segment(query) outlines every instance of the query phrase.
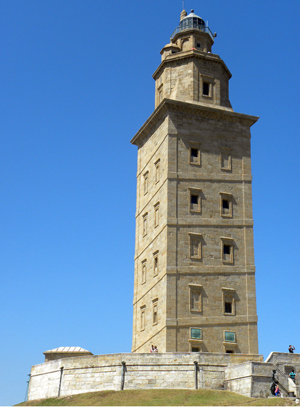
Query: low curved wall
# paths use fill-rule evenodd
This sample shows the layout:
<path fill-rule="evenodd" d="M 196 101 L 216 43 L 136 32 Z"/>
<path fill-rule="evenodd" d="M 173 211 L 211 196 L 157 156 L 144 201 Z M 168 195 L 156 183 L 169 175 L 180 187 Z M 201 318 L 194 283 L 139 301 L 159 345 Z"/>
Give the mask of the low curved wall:
<path fill-rule="evenodd" d="M 124 389 L 156 389 L 168 388 L 187 389 L 204 388 L 219 389 L 223 388 L 224 382 L 225 368 L 228 364 L 244 362 L 248 360 L 262 360 L 260 355 L 225 354 L 207 353 L 182 353 L 148 354 L 138 353 L 134 354 L 120 354 L 74 357 L 50 361 L 32 367 L 28 393 L 28 400 L 71 395 L 81 393 L 105 390 L 121 390 L 122 385 Z M 194 362 L 197 362 L 197 375 Z M 121 367 L 124 361 L 125 368 Z"/>

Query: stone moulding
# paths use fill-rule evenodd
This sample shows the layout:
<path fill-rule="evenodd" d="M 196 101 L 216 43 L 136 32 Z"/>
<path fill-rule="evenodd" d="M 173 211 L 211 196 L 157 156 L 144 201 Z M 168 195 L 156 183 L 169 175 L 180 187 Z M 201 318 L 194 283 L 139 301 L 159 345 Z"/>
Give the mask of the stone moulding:
<path fill-rule="evenodd" d="M 218 107 L 211 107 L 202 105 L 200 102 L 186 102 L 164 98 L 163 100 L 132 139 L 131 138 L 131 143 L 139 146 L 143 139 L 149 135 L 154 127 L 167 116 L 168 113 L 179 111 L 180 112 L 195 115 L 199 117 L 202 117 L 225 121 L 233 122 L 251 126 L 257 121 L 259 117 L 235 112 L 231 110 L 226 110 L 226 108 Z"/>

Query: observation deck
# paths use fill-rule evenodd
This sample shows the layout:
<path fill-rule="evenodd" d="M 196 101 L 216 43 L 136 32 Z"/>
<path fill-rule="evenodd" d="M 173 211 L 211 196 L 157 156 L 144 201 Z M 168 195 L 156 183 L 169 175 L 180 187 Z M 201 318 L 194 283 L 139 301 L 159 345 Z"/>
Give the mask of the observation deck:
<path fill-rule="evenodd" d="M 195 29 L 205 32 L 209 34 L 212 40 L 213 40 L 214 36 L 209 28 L 205 23 L 204 20 L 195 14 L 194 15 L 194 10 L 191 10 L 191 13 L 186 17 L 181 20 L 178 27 L 175 29 L 171 36 L 171 41 L 175 36 L 175 35 L 186 30 Z"/>

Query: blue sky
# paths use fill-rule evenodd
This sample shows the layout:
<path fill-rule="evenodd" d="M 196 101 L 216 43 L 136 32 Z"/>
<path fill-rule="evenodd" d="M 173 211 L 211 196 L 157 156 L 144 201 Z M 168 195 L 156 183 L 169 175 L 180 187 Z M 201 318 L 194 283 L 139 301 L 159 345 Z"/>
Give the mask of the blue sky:
<path fill-rule="evenodd" d="M 129 141 L 154 109 L 154 84 L 152 74 L 160 63 L 160 51 L 178 24 L 182 0 L 107 1 L 85 0 L 0 0 L 0 135 L 0 249 L 1 293 L 0 312 L 0 405 L 7 405 L 23 401 L 31 365 L 44 362 L 43 351 L 62 346 L 81 346 L 96 354 L 127 352 L 131 351 L 135 213 L 136 149 Z M 185 0 L 187 12 L 192 8 L 218 33 L 213 49 L 225 62 L 233 75 L 230 84 L 230 99 L 235 111 L 261 117 L 252 128 L 253 197 L 259 342 L 259 350 L 265 357 L 272 351 L 286 351 L 290 343 L 300 352 L 299 307 L 299 152 L 299 65 L 300 61 L 299 40 L 300 1 L 216 0 L 212 2 Z"/>

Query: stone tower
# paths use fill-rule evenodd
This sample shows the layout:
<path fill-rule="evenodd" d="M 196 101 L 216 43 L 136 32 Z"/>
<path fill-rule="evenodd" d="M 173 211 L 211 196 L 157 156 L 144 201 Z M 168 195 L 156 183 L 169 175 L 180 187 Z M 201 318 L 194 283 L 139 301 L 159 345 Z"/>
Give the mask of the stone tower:
<path fill-rule="evenodd" d="M 153 75 L 155 82 L 155 110 L 130 142 L 138 146 L 135 266 L 133 312 L 133 352 L 148 352 L 151 345 L 156 345 L 160 352 L 205 352 L 258 354 L 252 204 L 250 141 L 250 128 L 259 118 L 234 112 L 229 101 L 228 84 L 231 74 L 222 59 L 211 51 L 215 36 L 200 17 L 192 11 L 189 15 L 183 10 L 179 25 L 171 36 L 171 42 L 161 50 L 161 63 Z"/>

